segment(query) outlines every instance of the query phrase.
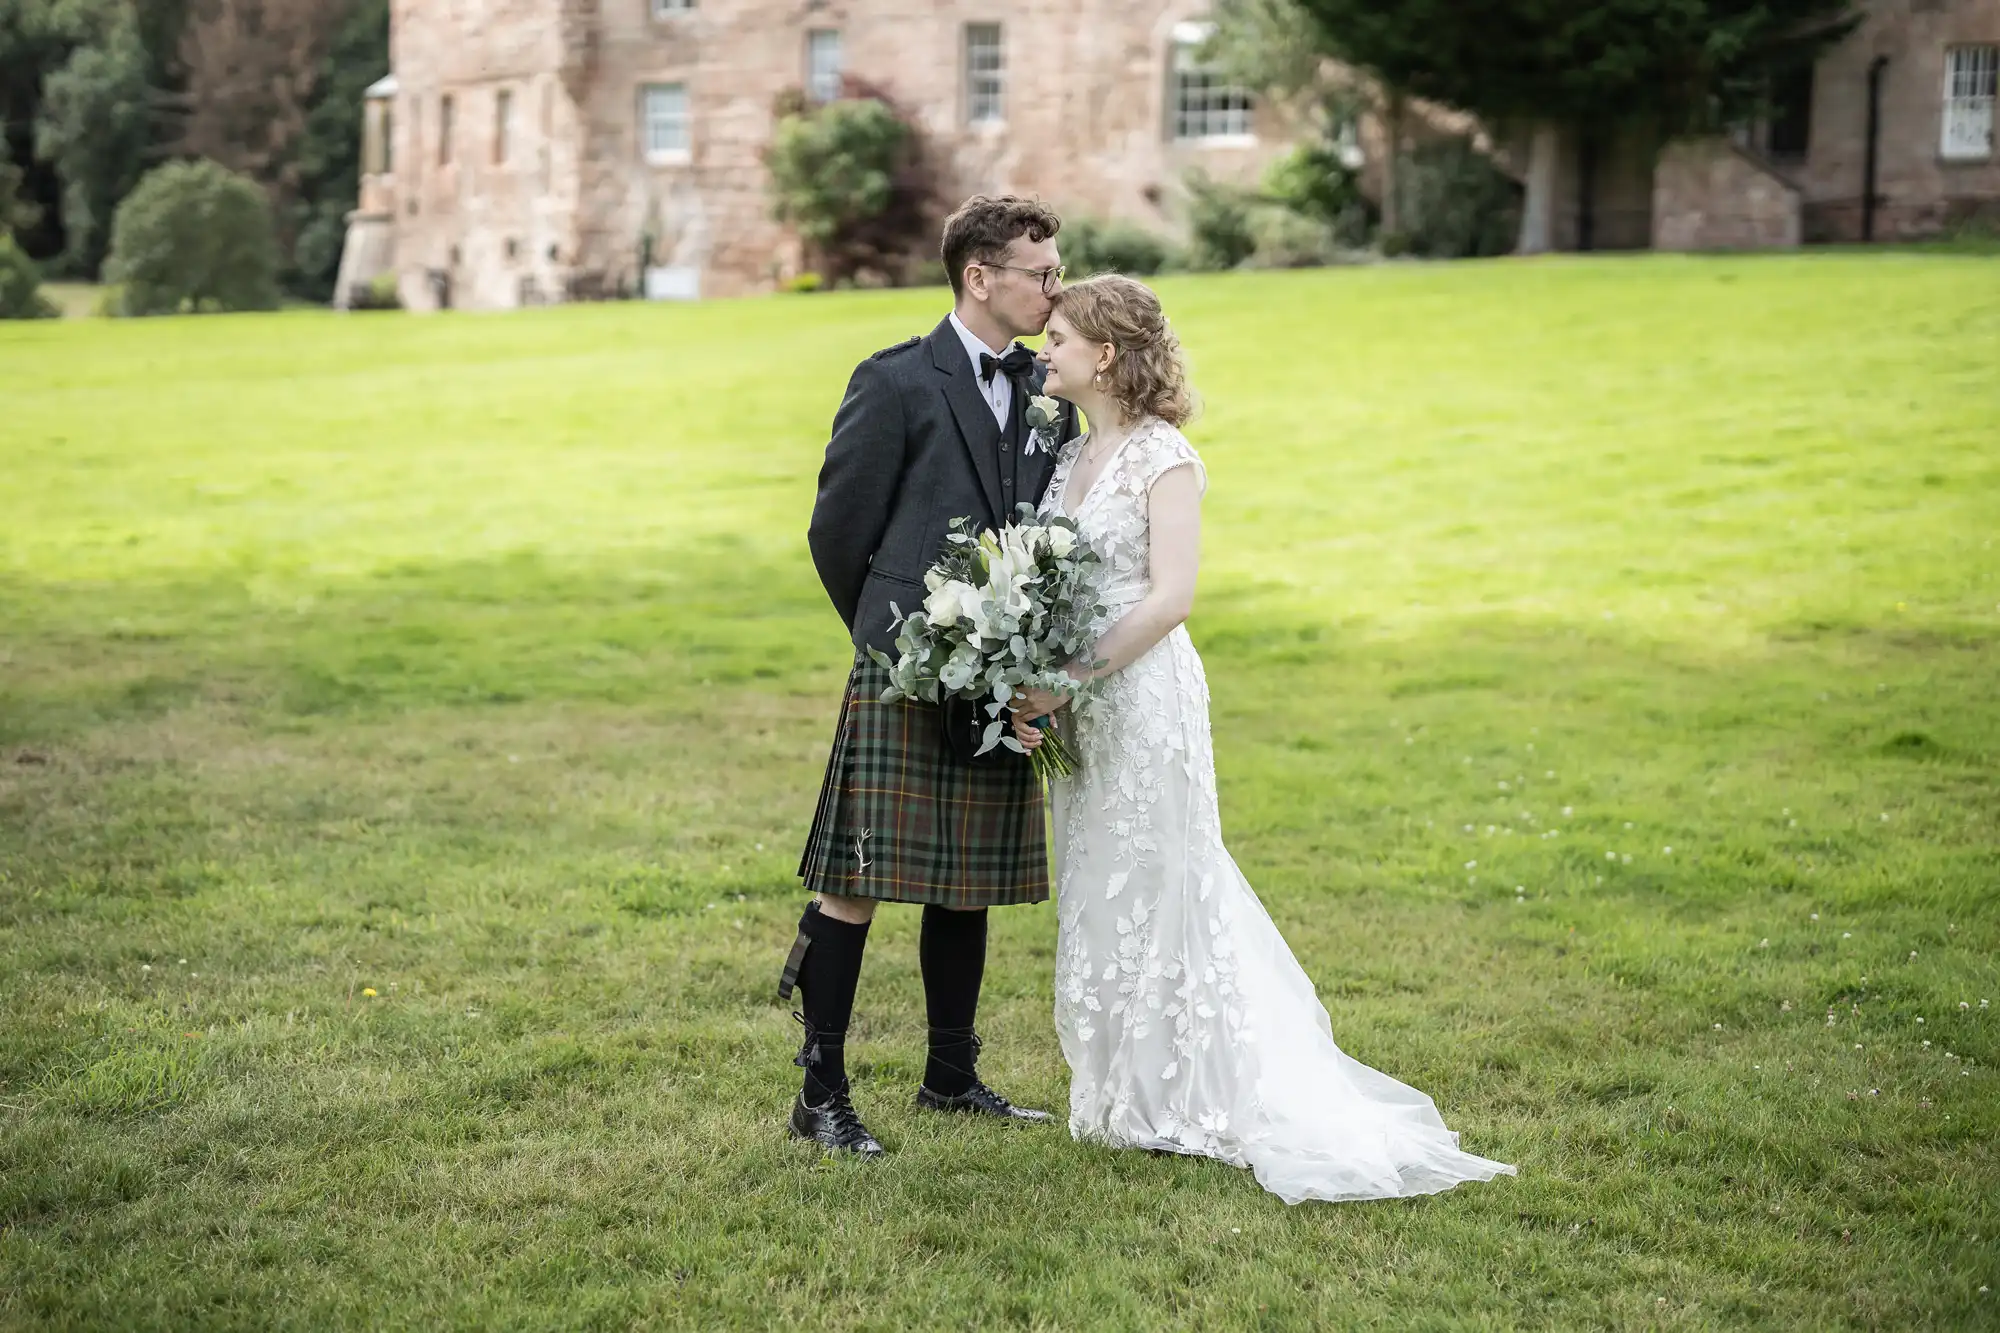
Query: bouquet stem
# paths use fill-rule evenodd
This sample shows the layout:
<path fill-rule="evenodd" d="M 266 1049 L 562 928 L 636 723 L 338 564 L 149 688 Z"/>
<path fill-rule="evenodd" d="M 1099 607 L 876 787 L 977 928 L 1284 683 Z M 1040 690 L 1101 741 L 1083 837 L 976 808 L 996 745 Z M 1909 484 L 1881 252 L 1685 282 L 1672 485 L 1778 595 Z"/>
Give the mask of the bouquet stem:
<path fill-rule="evenodd" d="M 1043 716 L 1032 723 L 1043 732 L 1042 742 L 1031 754 L 1031 760 L 1036 773 L 1044 779 L 1067 778 L 1077 770 L 1077 761 L 1056 727 L 1053 717 Z"/>

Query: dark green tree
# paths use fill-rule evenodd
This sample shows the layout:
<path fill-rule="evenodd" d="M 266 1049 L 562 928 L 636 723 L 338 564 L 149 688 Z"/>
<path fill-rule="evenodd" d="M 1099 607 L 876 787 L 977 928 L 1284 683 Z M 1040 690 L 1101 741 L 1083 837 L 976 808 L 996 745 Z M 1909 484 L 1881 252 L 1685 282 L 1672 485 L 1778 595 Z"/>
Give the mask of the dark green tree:
<path fill-rule="evenodd" d="M 102 256 L 114 206 L 142 169 L 162 134 L 158 91 L 172 76 L 171 52 L 184 0 L 25 0 L 0 0 L 0 153 L 22 173 L 19 190 L 40 212 L 39 225 L 23 225 L 22 236 L 38 254 L 57 254 L 64 271 L 91 275 Z"/>
<path fill-rule="evenodd" d="M 278 306 L 277 253 L 268 198 L 258 184 L 211 161 L 168 163 L 145 175 L 117 209 L 106 279 L 122 286 L 121 313 L 132 315 L 272 310 Z"/>
<path fill-rule="evenodd" d="M 53 166 L 62 182 L 61 208 L 65 242 L 61 263 L 65 272 L 93 275 L 103 260 L 114 210 L 139 177 L 153 138 L 147 52 L 142 43 L 136 13 L 127 5 L 105 5 L 88 22 L 89 35 L 46 80 L 35 136 L 35 155 Z"/>
<path fill-rule="evenodd" d="M 1295 0 L 1316 26 L 1319 49 L 1370 72 L 1387 87 L 1473 112 L 1496 129 L 1526 128 L 1531 143 L 1520 249 L 1547 249 L 1557 153 L 1563 134 L 1636 121 L 1667 135 L 1716 128 L 1756 108 L 1774 71 L 1795 66 L 1849 31 L 1857 20 L 1850 0 Z"/>
<path fill-rule="evenodd" d="M 55 317 L 59 312 L 40 292 L 40 268 L 19 247 L 10 234 L 0 230 L 0 320 L 42 319 Z"/>
<path fill-rule="evenodd" d="M 345 234 L 345 219 L 358 203 L 364 91 L 389 70 L 389 0 L 354 0 L 324 57 L 293 160 L 294 194 L 286 203 L 280 231 L 291 236 L 291 250 L 281 276 L 287 290 L 308 300 L 327 301 L 332 295 Z"/>

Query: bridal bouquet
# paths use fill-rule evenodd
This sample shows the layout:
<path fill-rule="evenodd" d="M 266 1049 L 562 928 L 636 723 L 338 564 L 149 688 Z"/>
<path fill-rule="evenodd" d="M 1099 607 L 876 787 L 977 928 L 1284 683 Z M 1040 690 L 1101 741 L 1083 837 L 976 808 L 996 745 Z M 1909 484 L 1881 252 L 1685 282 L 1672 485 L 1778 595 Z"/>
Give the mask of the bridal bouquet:
<path fill-rule="evenodd" d="M 907 614 L 892 604 L 898 622 L 897 661 L 872 648 L 871 657 L 890 672 L 892 683 L 881 698 L 887 704 L 910 698 L 942 705 L 955 698 L 976 705 L 988 720 L 978 725 L 976 758 L 1001 746 L 1023 753 L 1001 715 L 1013 698 L 1031 687 L 1063 693 L 1076 687 L 1064 668 L 1092 648 L 1091 623 L 1103 610 L 1095 596 L 1100 559 L 1066 517 L 1038 518 L 1032 505 L 1023 503 L 1016 521 L 997 531 L 974 532 L 971 518 L 954 520 L 944 553 L 924 577 L 928 594 L 921 608 Z M 1074 756 L 1051 729 L 1031 758 L 1042 776 L 1066 776 L 1075 770 Z"/>

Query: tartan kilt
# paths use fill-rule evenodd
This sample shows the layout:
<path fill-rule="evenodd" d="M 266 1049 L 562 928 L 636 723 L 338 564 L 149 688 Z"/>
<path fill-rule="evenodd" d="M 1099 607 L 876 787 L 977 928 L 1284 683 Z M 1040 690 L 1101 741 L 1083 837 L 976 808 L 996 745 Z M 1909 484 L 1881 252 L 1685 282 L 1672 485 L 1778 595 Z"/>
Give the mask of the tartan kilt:
<path fill-rule="evenodd" d="M 858 652 L 848 682 L 821 793 L 798 873 L 809 891 L 888 901 L 971 908 L 1047 901 L 1051 891 L 1042 781 L 1027 762 L 990 767 L 965 765 L 949 753 L 936 706 L 910 702 L 884 705 L 879 698 L 890 683 L 888 672 Z"/>

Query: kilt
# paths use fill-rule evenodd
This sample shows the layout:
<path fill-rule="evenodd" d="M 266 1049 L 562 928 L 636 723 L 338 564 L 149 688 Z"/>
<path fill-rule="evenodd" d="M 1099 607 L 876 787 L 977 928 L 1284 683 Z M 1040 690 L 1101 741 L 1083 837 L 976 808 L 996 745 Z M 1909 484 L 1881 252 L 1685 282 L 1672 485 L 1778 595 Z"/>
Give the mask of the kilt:
<path fill-rule="evenodd" d="M 886 670 L 858 653 L 847 686 L 826 774 L 799 873 L 809 891 L 889 901 L 971 908 L 1047 901 L 1051 890 L 1042 784 L 1031 765 L 969 766 L 949 754 L 936 706 L 909 702 L 886 705 L 879 698 L 890 682 Z"/>

